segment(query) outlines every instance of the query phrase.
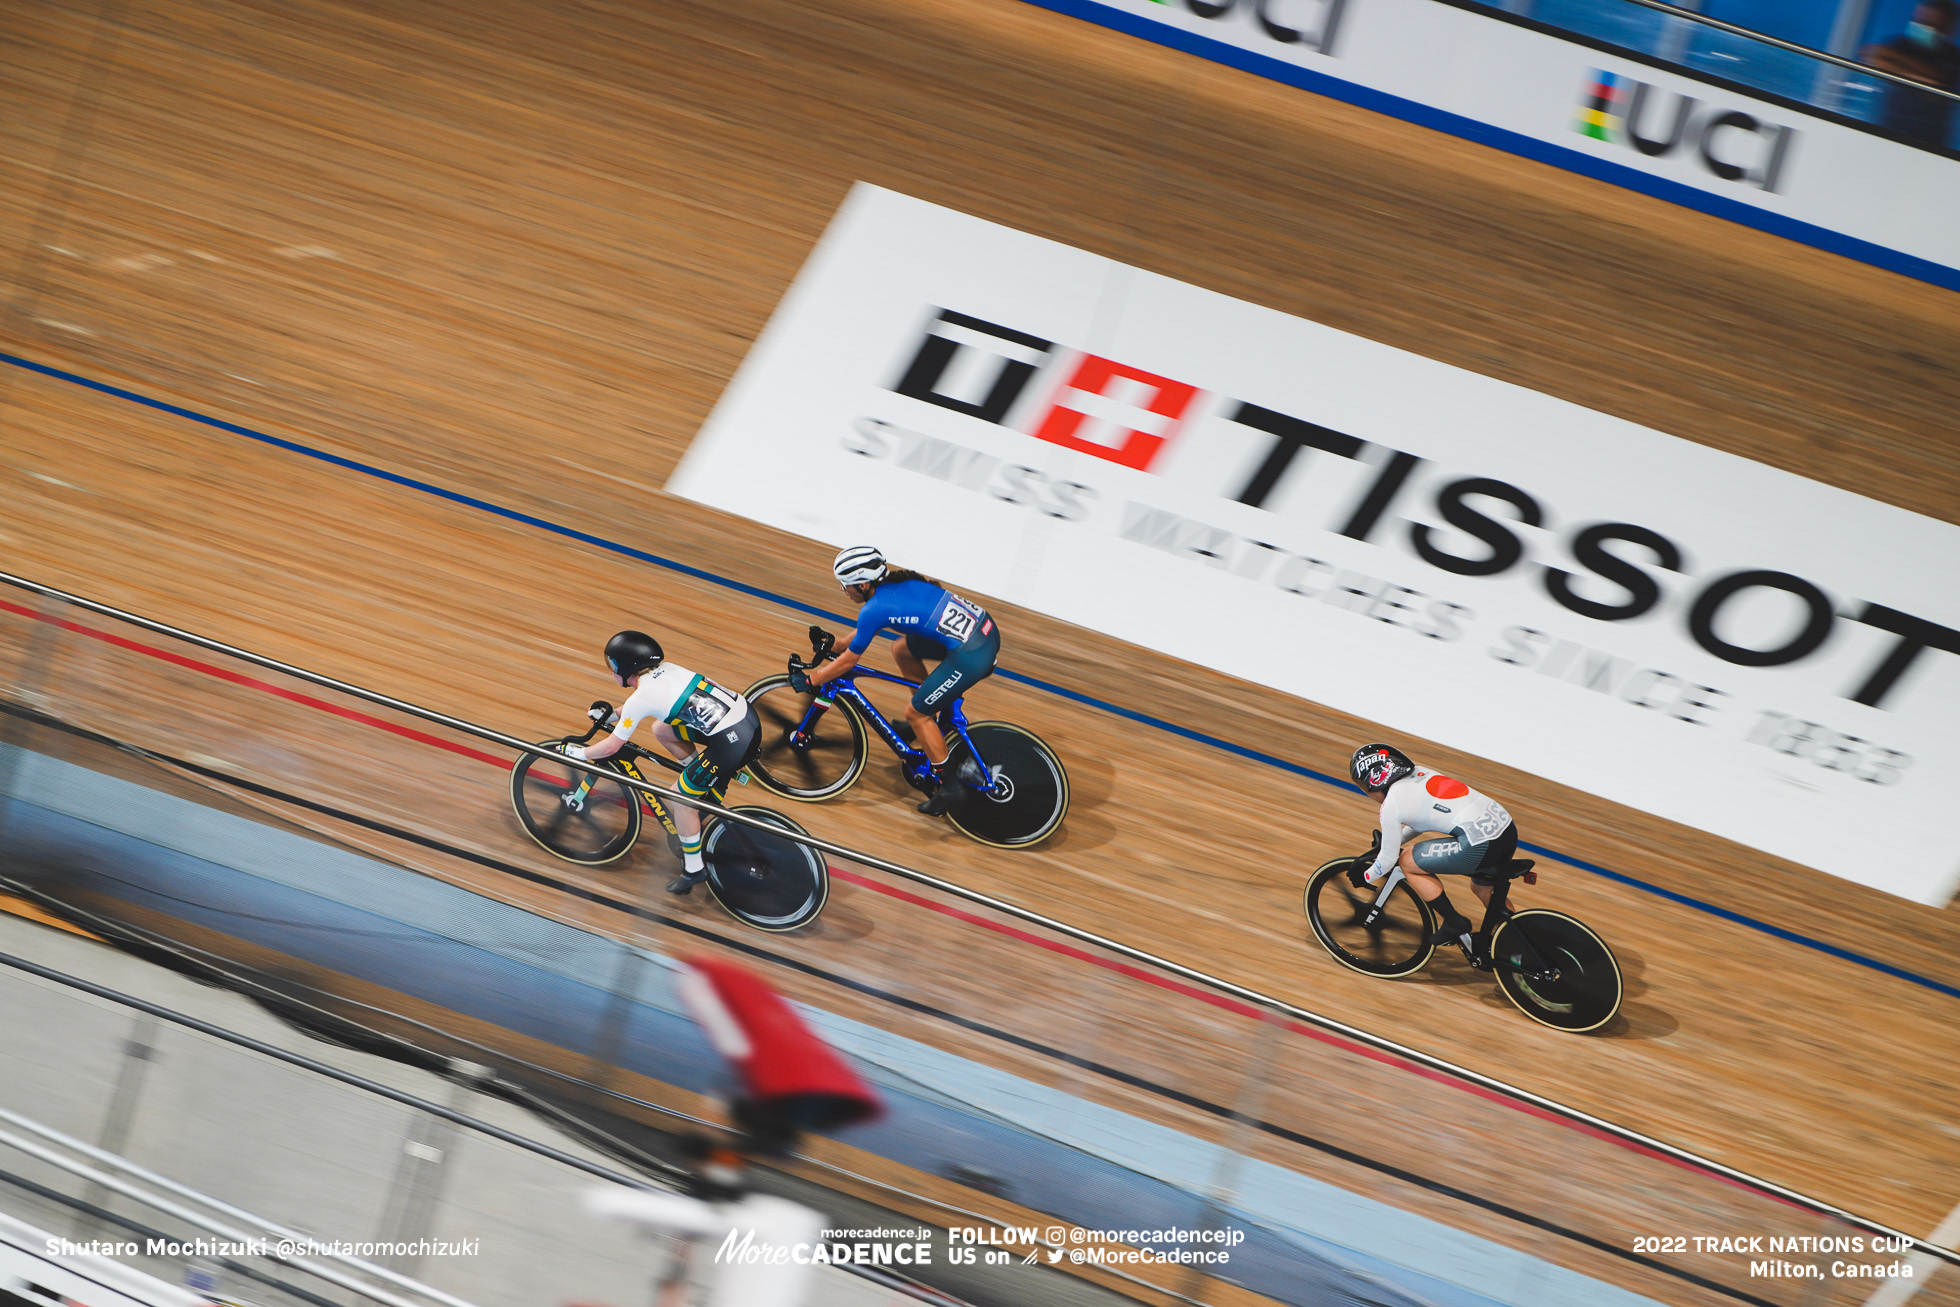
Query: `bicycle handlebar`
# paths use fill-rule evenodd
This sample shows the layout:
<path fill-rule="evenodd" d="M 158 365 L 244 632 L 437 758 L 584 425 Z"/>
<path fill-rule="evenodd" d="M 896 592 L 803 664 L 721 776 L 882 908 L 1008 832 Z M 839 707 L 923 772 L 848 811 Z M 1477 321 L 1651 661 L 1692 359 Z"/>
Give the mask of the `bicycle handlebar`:
<path fill-rule="evenodd" d="M 831 632 L 812 624 L 807 630 L 813 656 L 811 661 L 805 662 L 794 654 L 791 655 L 791 663 L 798 668 L 811 668 L 829 660 L 833 655 L 837 639 Z"/>
<path fill-rule="evenodd" d="M 608 729 L 607 717 L 612 716 L 612 706 L 604 701 L 595 701 L 587 713 L 593 725 L 582 735 L 564 737 L 558 742 L 565 744 L 587 745 L 602 732 Z M 629 759 L 650 758 L 669 770 L 676 772 L 684 772 L 687 765 L 673 759 L 661 751 L 651 750 L 626 742 L 618 755 Z M 603 713 L 594 714 L 594 710 L 605 709 Z"/>

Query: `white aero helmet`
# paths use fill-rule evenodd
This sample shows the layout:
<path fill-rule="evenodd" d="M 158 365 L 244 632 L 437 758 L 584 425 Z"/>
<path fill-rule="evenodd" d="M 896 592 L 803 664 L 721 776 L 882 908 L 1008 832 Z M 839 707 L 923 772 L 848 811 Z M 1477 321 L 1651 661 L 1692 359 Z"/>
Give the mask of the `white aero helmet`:
<path fill-rule="evenodd" d="M 878 581 L 887 574 L 887 560 L 877 548 L 866 545 L 848 547 L 839 552 L 833 564 L 833 572 L 840 585 L 847 586 Z"/>

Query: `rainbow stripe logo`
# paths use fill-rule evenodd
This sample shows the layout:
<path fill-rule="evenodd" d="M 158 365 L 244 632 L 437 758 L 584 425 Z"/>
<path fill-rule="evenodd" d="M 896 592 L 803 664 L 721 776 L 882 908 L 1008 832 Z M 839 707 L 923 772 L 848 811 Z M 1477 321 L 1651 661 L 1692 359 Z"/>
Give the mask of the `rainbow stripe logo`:
<path fill-rule="evenodd" d="M 1632 79 L 1603 70 L 1593 69 L 1582 92 L 1574 129 L 1584 135 L 1606 141 L 1623 139 L 1627 104 L 1633 84 Z"/>

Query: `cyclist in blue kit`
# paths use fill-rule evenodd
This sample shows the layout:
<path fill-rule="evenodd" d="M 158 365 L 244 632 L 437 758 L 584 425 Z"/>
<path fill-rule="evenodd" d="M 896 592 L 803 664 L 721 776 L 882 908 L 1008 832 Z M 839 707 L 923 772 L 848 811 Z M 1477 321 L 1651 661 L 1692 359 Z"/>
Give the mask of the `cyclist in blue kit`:
<path fill-rule="evenodd" d="M 984 610 L 916 572 L 890 569 L 882 553 L 872 546 L 852 546 L 841 551 L 833 563 L 834 576 L 853 601 L 864 606 L 847 651 L 830 662 L 805 672 L 792 658 L 790 676 L 792 689 L 812 693 L 853 669 L 879 632 L 888 627 L 901 637 L 893 653 L 901 675 L 920 684 L 906 707 L 905 718 L 930 763 L 931 794 L 918 810 L 937 817 L 953 806 L 967 782 L 946 772 L 949 748 L 937 718 L 957 699 L 994 672 L 1001 646 L 998 626 Z M 927 659 L 938 664 L 928 672 Z"/>

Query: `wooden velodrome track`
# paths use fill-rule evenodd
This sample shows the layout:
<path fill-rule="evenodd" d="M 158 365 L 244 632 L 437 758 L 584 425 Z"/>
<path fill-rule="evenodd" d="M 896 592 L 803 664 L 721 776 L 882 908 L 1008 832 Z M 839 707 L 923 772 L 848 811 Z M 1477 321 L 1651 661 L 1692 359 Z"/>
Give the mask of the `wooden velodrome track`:
<path fill-rule="evenodd" d="M 826 548 L 664 496 L 660 487 L 852 181 L 878 184 L 1526 386 L 1943 519 L 1960 522 L 1960 302 L 1951 293 L 1202 62 L 1010 0 L 736 0 L 710 5 L 164 0 L 8 1 L 0 25 L 0 349 L 834 611 Z M 1569 909 L 1608 935 L 1633 979 L 1623 1026 L 1591 1041 L 1539 1031 L 1448 965 L 1420 985 L 1373 984 L 1337 969 L 1307 937 L 1297 906 L 1304 871 L 1359 844 L 1369 815 L 1358 798 L 999 679 L 975 696 L 975 714 L 1036 723 L 1069 760 L 1077 795 L 1065 835 L 1039 851 L 1003 855 L 927 825 L 880 772 L 833 807 L 795 811 L 811 828 L 1295 1000 L 1923 1235 L 1960 1200 L 1960 1128 L 1952 1114 L 1960 998 L 1663 897 L 1564 867 L 1520 897 Z M 0 555 L 6 569 L 524 736 L 555 734 L 604 686 L 594 651 L 613 628 L 644 623 L 682 660 L 738 685 L 779 667 L 808 619 L 778 604 L 46 376 L 0 368 Z M 1659 887 L 1936 981 L 1960 986 L 1960 921 L 1442 748 L 1417 749 L 1507 800 L 1529 838 Z M 1174 679 L 1214 736 L 1332 773 L 1368 724 L 1002 605 L 1012 668 L 1153 711 Z M 511 856 L 509 824 L 468 805 L 369 793 L 377 810 Z M 816 948 L 869 949 L 882 917 L 845 888 Z M 245 753 L 276 769 L 317 743 L 282 718 Z M 1686 1291 L 1576 1258 L 1572 1263 L 1666 1297 Z M 174 704 L 123 708 L 170 739 Z M 1034 957 L 1024 985 L 1076 983 Z M 387 760 L 389 740 L 334 742 Z M 1954 1301 L 1950 1274 L 1919 1301 Z M 915 1036 L 998 1058 L 926 1028 Z"/>

